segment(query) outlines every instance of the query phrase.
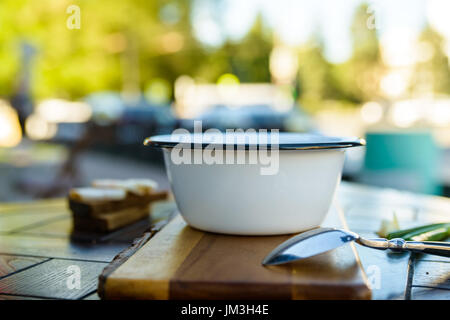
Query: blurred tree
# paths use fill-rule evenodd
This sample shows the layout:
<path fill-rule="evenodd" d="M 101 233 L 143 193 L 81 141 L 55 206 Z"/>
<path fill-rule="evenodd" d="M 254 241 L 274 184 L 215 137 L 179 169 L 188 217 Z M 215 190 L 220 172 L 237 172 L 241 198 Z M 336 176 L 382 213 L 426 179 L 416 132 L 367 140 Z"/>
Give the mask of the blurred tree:
<path fill-rule="evenodd" d="M 347 62 L 335 66 L 332 71 L 333 81 L 339 89 L 342 98 L 357 104 L 367 101 L 379 99 L 379 84 L 383 68 L 383 64 L 381 60 L 378 39 L 374 25 L 373 16 L 368 9 L 368 4 L 362 4 L 357 8 L 355 12 L 351 29 L 352 33 L 353 53 L 351 58 Z"/>
<path fill-rule="evenodd" d="M 0 60 L 3 66 L 0 70 L 0 95 L 10 95 L 15 84 L 11 80 L 19 73 L 20 55 L 20 41 L 27 41 L 38 49 L 33 67 L 32 89 L 35 97 L 40 98 L 52 96 L 75 99 L 95 91 L 108 90 L 141 90 L 152 77 L 162 77 L 172 82 L 181 74 L 193 74 L 199 61 L 202 61 L 206 54 L 200 44 L 192 36 L 189 18 L 190 1 L 174 0 L 143 1 L 139 0 L 118 1 L 61 0 L 57 1 L 47 0 L 36 1 L 28 0 L 1 0 L 0 5 L 0 20 L 2 24 L 0 31 Z M 80 6 L 81 20 L 80 29 L 69 29 L 66 23 L 70 16 L 66 11 L 70 5 Z"/>
<path fill-rule="evenodd" d="M 203 81 L 214 82 L 224 73 L 230 73 L 234 74 L 239 78 L 241 82 L 270 82 L 269 59 L 272 48 L 272 32 L 264 23 L 262 16 L 258 14 L 252 27 L 246 36 L 238 41 L 227 40 L 224 45 L 210 52 L 205 63 L 197 65 L 198 71 L 194 74 Z"/>
<path fill-rule="evenodd" d="M 153 78 L 167 80 L 171 85 L 178 76 L 185 74 L 209 82 L 215 82 L 220 75 L 227 72 L 235 73 L 242 81 L 270 82 L 268 64 L 269 55 L 272 47 L 270 34 L 264 25 L 261 16 L 257 17 L 255 24 L 246 37 L 238 42 L 227 41 L 224 45 L 216 49 L 207 48 L 193 36 L 190 10 L 193 1 L 177 0 L 162 0 L 152 1 L 132 0 L 126 1 L 50 0 L 33 1 L 29 0 L 1 0 L 0 5 L 0 18 L 2 25 L 0 32 L 0 60 L 4 64 L 0 71 L 0 95 L 10 95 L 15 85 L 12 79 L 20 72 L 20 44 L 22 40 L 27 41 L 37 49 L 31 84 L 34 97 L 41 98 L 54 96 L 71 99 L 78 99 L 92 92 L 105 90 L 124 91 L 133 95 L 146 88 Z M 81 16 L 80 29 L 71 29 L 66 26 L 71 14 L 66 9 L 71 5 L 79 5 Z"/>
<path fill-rule="evenodd" d="M 17 79 L 23 70 L 21 60 L 21 43 L 27 43 L 37 50 L 31 62 L 30 84 L 35 98 L 56 97 L 77 99 L 96 91 L 110 90 L 137 93 L 149 87 L 155 78 L 159 84 L 173 84 L 177 77 L 185 74 L 205 82 L 215 82 L 223 73 L 234 73 L 243 82 L 270 82 L 269 60 L 273 45 L 273 36 L 260 14 L 256 18 L 253 26 L 246 36 L 236 41 L 226 39 L 224 44 L 215 48 L 207 47 L 194 37 L 192 29 L 191 12 L 193 0 L 156 0 L 152 1 L 132 0 L 125 1 L 115 0 L 58 0 L 1 0 L 0 5 L 0 62 L 0 95 L 10 95 L 20 86 Z M 324 58 L 320 37 L 315 36 L 313 40 L 299 49 L 299 63 L 298 80 L 299 98 L 303 105 L 312 110 L 319 108 L 324 100 L 334 100 L 356 105 L 362 102 L 380 98 L 379 83 L 384 67 L 381 60 L 376 30 L 367 23 L 373 18 L 366 4 L 362 4 L 355 12 L 352 25 L 353 55 L 346 63 L 333 65 Z M 417 64 L 411 87 L 416 92 L 420 86 L 432 83 L 432 91 L 440 93 L 450 93 L 450 73 L 447 58 L 442 49 L 443 41 L 439 34 L 427 27 L 422 34 L 421 40 L 432 54 L 430 59 L 426 59 Z M 70 15 L 66 10 L 72 4 L 81 8 L 81 29 L 71 29 L 66 26 Z M 224 0 L 218 0 L 216 11 L 220 12 Z"/>
<path fill-rule="evenodd" d="M 443 49 L 445 44 L 444 38 L 437 32 L 427 25 L 424 29 L 419 39 L 417 51 L 418 55 L 418 60 L 414 68 L 410 83 L 410 93 L 418 95 L 434 93 L 441 94 L 450 94 L 450 70 L 448 58 Z"/>
<path fill-rule="evenodd" d="M 374 18 L 369 13 L 367 4 L 363 4 L 356 9 L 351 30 L 352 34 L 353 50 L 352 57 L 347 61 L 340 64 L 331 64 L 323 57 L 323 47 L 320 40 L 320 36 L 317 36 L 300 50 L 299 59 L 299 75 L 300 101 L 303 106 L 311 111 L 315 111 L 324 106 L 323 100 L 335 100 L 340 107 L 356 106 L 365 101 L 377 99 L 379 95 L 378 91 L 383 65 L 380 56 L 378 40 L 375 29 L 368 25 L 367 21 Z"/>
<path fill-rule="evenodd" d="M 332 66 L 323 56 L 323 47 L 320 40 L 320 37 L 316 35 L 309 43 L 299 50 L 298 84 L 299 96 L 301 105 L 308 110 L 314 112 L 320 108 L 324 99 L 339 99 L 340 96 L 333 84 L 331 72 Z"/>
<path fill-rule="evenodd" d="M 179 0 L 174 0 L 164 1 L 160 0 L 155 2 L 157 4 L 156 8 L 149 4 L 144 8 L 140 7 L 141 12 L 151 12 L 156 13 L 155 18 L 158 22 L 158 26 L 145 25 L 149 24 L 146 17 L 142 17 L 143 22 L 140 28 L 139 43 L 143 44 L 141 52 L 142 77 L 142 81 L 141 85 L 145 85 L 145 82 L 155 77 L 165 79 L 171 84 L 181 75 L 188 75 L 192 77 L 196 75 L 199 65 L 207 59 L 208 53 L 202 45 L 193 35 L 190 14 L 191 1 Z"/>
<path fill-rule="evenodd" d="M 224 47 L 224 50 L 228 56 L 231 72 L 238 76 L 242 82 L 270 82 L 269 59 L 272 48 L 272 33 L 269 28 L 265 25 L 261 14 L 258 14 L 256 18 L 253 26 L 247 35 L 238 43 L 227 42 Z"/>

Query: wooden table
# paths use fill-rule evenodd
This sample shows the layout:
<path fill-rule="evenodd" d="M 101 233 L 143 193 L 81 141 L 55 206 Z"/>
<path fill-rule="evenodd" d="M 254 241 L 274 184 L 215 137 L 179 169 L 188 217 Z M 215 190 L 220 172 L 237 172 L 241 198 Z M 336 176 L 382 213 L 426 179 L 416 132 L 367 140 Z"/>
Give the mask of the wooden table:
<path fill-rule="evenodd" d="M 26 203 L 8 203 L 0 205 L 0 299 L 98 299 L 96 292 L 99 275 L 107 264 L 121 251 L 126 248 L 151 225 L 150 221 L 145 220 L 108 235 L 86 237 L 73 242 L 73 238 L 70 214 L 63 199 L 56 199 Z M 450 259 L 426 255 L 395 254 L 356 246 L 372 289 L 374 299 L 450 299 Z M 399 219 L 402 228 L 418 224 L 450 220 L 450 199 L 425 196 L 385 189 L 381 189 L 346 183 L 341 183 L 338 194 L 338 201 L 347 218 L 350 229 L 368 237 L 376 237 L 374 231 L 378 229 L 383 218 L 391 218 L 394 209 Z M 176 210 L 174 202 L 156 204 L 154 209 L 152 222 L 163 221 Z M 68 289 L 67 280 L 73 269 L 72 265 L 79 268 L 81 277 L 80 288 Z"/>

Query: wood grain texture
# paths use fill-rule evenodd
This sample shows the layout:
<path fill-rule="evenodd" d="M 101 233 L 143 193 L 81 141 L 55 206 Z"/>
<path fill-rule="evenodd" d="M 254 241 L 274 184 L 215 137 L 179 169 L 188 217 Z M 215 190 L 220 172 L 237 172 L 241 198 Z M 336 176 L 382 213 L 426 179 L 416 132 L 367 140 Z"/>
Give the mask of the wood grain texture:
<path fill-rule="evenodd" d="M 65 202 L 58 198 L 56 199 L 49 199 L 36 201 L 24 202 L 16 202 L 2 203 L 0 207 L 0 214 L 5 213 L 10 213 L 28 211 L 32 211 L 44 209 L 47 210 L 51 210 L 55 209 L 60 210 L 67 210 L 67 206 Z"/>
<path fill-rule="evenodd" d="M 249 299 L 370 299 L 370 291 L 366 284 L 364 274 L 351 246 L 342 247 L 337 250 L 287 265 L 270 267 L 262 267 L 261 262 L 265 255 L 290 236 L 251 237 L 220 235 L 195 230 L 189 227 L 179 215 L 145 244 L 132 256 L 106 278 L 103 287 L 104 293 L 103 298 L 110 299 Z M 325 225 L 329 225 L 338 218 L 334 215 Z"/>
<path fill-rule="evenodd" d="M 450 261 L 446 262 L 436 261 L 423 261 L 417 260 L 416 264 L 414 269 L 413 286 L 426 286 L 444 289 L 450 290 Z"/>
<path fill-rule="evenodd" d="M 149 248 L 144 250 L 139 250 L 129 259 L 113 273 L 105 283 L 105 298 L 109 298 L 113 299 L 118 297 L 122 298 L 153 299 L 165 299 L 169 298 L 169 283 L 171 278 L 186 257 L 201 238 L 204 233 L 190 228 L 186 228 L 186 224 L 179 215 L 160 232 L 155 235 L 151 241 L 152 245 L 149 247 L 150 241 L 142 248 Z M 116 281 L 109 281 L 112 277 L 122 280 Z"/>
<path fill-rule="evenodd" d="M 411 299 L 414 300 L 450 300 L 450 290 L 433 288 L 416 287 L 412 287 Z"/>
<path fill-rule="evenodd" d="M 30 227 L 55 220 L 56 219 L 62 218 L 68 215 L 68 213 L 61 209 L 57 208 L 57 210 L 46 210 L 42 209 L 31 211 L 24 211 L 13 213 L 0 213 L 0 231 L 5 232 L 16 232 L 24 229 Z"/>
<path fill-rule="evenodd" d="M 0 279 L 12 273 L 34 265 L 42 262 L 48 259 L 44 258 L 32 257 L 27 257 L 11 255 L 0 255 Z"/>
<path fill-rule="evenodd" d="M 290 299 L 367 298 L 368 291 L 361 278 L 354 278 L 359 270 L 350 247 L 342 247 L 337 250 L 287 265 L 264 267 L 260 264 L 267 252 L 289 238 L 289 236 L 273 237 L 237 237 L 204 233 L 202 238 L 194 249 L 172 277 L 170 283 L 170 298 L 175 299 Z"/>
<path fill-rule="evenodd" d="M 152 232 L 146 232 L 141 238 L 135 239 L 130 247 L 125 249 L 115 256 L 112 262 L 106 266 L 102 272 L 99 277 L 99 285 L 97 291 L 100 297 L 106 297 L 106 282 L 109 276 L 114 272 L 126 261 L 144 245 L 148 242 L 148 240 L 155 234 Z"/>
<path fill-rule="evenodd" d="M 29 228 L 23 228 L 19 233 L 26 235 L 35 235 L 45 237 L 69 238 L 73 230 L 73 224 L 72 220 L 70 216 L 67 216 L 60 219 L 55 220 L 41 225 L 28 227 Z"/>
<path fill-rule="evenodd" d="M 0 294 L 0 301 L 5 300 L 5 301 L 8 300 L 43 300 L 43 298 L 32 297 L 16 295 Z"/>
<path fill-rule="evenodd" d="M 419 261 L 438 262 L 450 262 L 449 258 L 447 257 L 439 256 L 428 254 L 421 254 L 416 256 L 416 260 Z M 450 239 L 447 239 L 448 242 Z"/>
<path fill-rule="evenodd" d="M 0 292 L 4 294 L 22 295 L 32 297 L 69 299 L 78 299 L 88 295 L 96 291 L 98 275 L 106 265 L 105 263 L 53 259 L 36 266 L 14 274 L 0 280 Z M 67 271 L 72 264 L 80 268 L 81 283 L 80 288 L 69 289 L 67 285 L 67 279 L 72 274 Z"/>
<path fill-rule="evenodd" d="M 9 217 L 15 217 L 16 221 L 23 219 L 21 226 L 15 233 L 0 235 L 0 254 L 0 271 L 0 300 L 49 299 L 81 299 L 94 300 L 99 298 L 96 292 L 98 276 L 109 261 L 122 250 L 128 247 L 132 240 L 140 236 L 152 226 L 157 229 L 160 224 L 152 225 L 151 218 L 107 234 L 101 234 L 93 238 L 91 233 L 89 239 L 96 243 L 75 241 L 71 239 L 72 220 L 70 214 L 65 207 L 65 198 L 51 201 L 42 201 L 20 204 L 0 204 L 0 216 Z M 80 266 L 82 274 L 82 289 L 73 291 L 65 289 L 63 280 L 67 278 L 66 267 L 73 264 Z M 170 215 L 174 207 L 173 203 L 155 203 L 151 210 L 156 214 L 155 220 L 159 221 Z M 46 219 L 46 212 L 58 216 L 58 219 Z M 31 216 L 36 218 L 32 224 L 27 224 L 26 217 Z M 40 221 L 39 216 L 45 219 Z"/>
<path fill-rule="evenodd" d="M 102 272 L 99 277 L 99 285 L 97 290 L 99 297 L 105 298 L 106 294 L 106 283 L 110 275 L 115 272 L 118 268 L 143 246 L 158 232 L 170 222 L 176 215 L 176 211 L 166 209 L 173 207 L 173 203 L 172 201 L 168 207 L 166 204 L 153 208 L 153 213 L 160 213 L 158 216 L 158 221 L 153 224 L 140 238 L 135 238 L 131 246 L 123 250 L 118 254 L 114 258 L 111 262 Z"/>
<path fill-rule="evenodd" d="M 96 292 L 92 294 L 87 296 L 88 297 L 83 298 L 83 300 L 100 300 L 100 298 L 98 294 L 96 293 L 98 292 Z"/>
<path fill-rule="evenodd" d="M 103 262 L 108 262 L 112 260 L 116 254 L 128 246 L 126 243 L 112 243 L 92 244 L 72 242 L 67 239 L 42 237 L 38 236 L 16 234 L 14 235 L 0 235 L 0 254 L 10 254 L 26 256 L 35 256 L 52 258 L 79 259 Z"/>

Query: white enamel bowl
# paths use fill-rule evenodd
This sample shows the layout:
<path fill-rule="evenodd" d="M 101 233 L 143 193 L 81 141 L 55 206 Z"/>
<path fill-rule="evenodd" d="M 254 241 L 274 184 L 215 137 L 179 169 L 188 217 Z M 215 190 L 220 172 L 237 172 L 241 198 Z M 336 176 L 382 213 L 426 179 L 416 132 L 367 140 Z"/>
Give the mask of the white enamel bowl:
<path fill-rule="evenodd" d="M 173 145 L 162 143 L 168 136 L 157 136 L 147 139 L 146 144 L 163 148 L 166 169 L 174 196 L 179 210 L 186 222 L 192 227 L 206 231 L 228 234 L 243 235 L 270 235 L 296 233 L 319 226 L 325 218 L 340 180 L 345 156 L 345 148 L 362 145 L 363 140 L 339 140 L 339 145 L 306 143 L 301 138 L 297 150 L 291 141 L 288 148 L 283 149 L 282 138 L 280 141 L 277 173 L 272 175 L 261 175 L 261 168 L 268 165 L 254 164 L 175 164 L 171 156 Z M 186 149 L 182 152 L 194 153 L 193 149 Z M 256 150 L 241 151 L 248 155 Z"/>

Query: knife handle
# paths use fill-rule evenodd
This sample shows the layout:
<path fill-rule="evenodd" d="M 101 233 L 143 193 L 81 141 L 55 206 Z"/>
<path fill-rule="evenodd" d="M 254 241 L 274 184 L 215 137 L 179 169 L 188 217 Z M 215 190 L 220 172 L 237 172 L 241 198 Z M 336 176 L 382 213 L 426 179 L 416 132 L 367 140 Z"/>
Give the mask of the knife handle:
<path fill-rule="evenodd" d="M 450 257 L 450 242 L 422 241 L 406 241 L 397 237 L 396 239 L 389 240 L 389 249 L 396 251 L 400 251 L 405 250 L 413 252 L 424 253 L 446 257 Z"/>

